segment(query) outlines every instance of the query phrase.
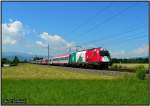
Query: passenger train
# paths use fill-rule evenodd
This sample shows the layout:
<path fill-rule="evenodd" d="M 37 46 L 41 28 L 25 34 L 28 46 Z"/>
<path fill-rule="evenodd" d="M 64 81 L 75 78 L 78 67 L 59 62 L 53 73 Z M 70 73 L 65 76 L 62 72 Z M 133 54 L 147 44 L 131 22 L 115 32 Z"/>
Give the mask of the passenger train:
<path fill-rule="evenodd" d="M 76 52 L 61 55 L 55 56 L 52 58 L 48 60 L 49 59 L 45 59 L 33 61 L 31 62 L 33 63 L 47 65 L 59 65 L 70 66 L 75 67 L 73 66 L 80 67 L 86 67 L 91 66 L 103 68 L 109 68 L 107 67 L 111 65 L 111 59 L 109 51 L 103 48 L 91 48 L 93 49 L 89 49 Z"/>

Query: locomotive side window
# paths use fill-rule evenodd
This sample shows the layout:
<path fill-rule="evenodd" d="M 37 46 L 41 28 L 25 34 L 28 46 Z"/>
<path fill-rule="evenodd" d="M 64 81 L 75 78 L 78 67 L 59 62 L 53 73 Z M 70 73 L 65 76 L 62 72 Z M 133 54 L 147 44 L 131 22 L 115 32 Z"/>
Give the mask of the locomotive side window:
<path fill-rule="evenodd" d="M 100 55 L 103 56 L 110 56 L 108 51 L 100 51 Z"/>

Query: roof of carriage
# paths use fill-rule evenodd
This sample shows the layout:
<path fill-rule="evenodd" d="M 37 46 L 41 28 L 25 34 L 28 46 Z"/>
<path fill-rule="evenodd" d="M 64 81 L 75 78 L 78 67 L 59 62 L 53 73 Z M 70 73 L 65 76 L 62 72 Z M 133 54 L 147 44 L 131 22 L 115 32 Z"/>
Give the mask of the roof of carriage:
<path fill-rule="evenodd" d="M 58 58 L 65 57 L 69 57 L 70 54 L 68 53 L 64 54 L 63 54 L 52 57 L 54 58 Z"/>

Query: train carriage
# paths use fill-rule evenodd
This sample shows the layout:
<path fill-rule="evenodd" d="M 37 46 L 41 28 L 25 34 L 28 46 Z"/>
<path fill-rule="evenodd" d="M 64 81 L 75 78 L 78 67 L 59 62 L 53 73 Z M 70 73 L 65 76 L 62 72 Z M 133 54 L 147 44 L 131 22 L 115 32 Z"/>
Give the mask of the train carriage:
<path fill-rule="evenodd" d="M 48 65 L 48 61 L 49 63 L 48 59 L 43 59 L 41 62 L 41 64 L 46 65 Z"/>
<path fill-rule="evenodd" d="M 65 55 L 60 55 L 52 58 L 52 64 L 57 65 L 68 65 L 69 63 L 69 58 L 70 54 L 63 54 Z"/>

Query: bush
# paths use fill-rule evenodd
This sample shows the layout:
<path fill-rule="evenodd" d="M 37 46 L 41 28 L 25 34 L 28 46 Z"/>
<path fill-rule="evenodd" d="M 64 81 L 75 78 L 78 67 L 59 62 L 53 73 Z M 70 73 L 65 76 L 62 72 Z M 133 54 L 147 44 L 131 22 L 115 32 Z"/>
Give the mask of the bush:
<path fill-rule="evenodd" d="M 136 69 L 136 75 L 138 79 L 143 80 L 145 79 L 146 75 L 145 67 L 141 65 L 142 66 L 138 66 Z"/>
<path fill-rule="evenodd" d="M 10 60 L 6 58 L 2 58 L 1 61 L 1 66 L 3 66 L 3 64 L 10 64 L 12 62 Z"/>
<path fill-rule="evenodd" d="M 10 66 L 17 66 L 17 64 L 15 63 L 11 63 Z"/>
<path fill-rule="evenodd" d="M 120 65 L 118 65 L 118 69 L 122 69 L 122 66 Z"/>
<path fill-rule="evenodd" d="M 111 68 L 112 69 L 116 70 L 117 68 L 118 70 L 118 66 L 116 65 L 112 65 Z"/>
<path fill-rule="evenodd" d="M 127 66 L 123 66 L 123 69 L 128 69 Z"/>
<path fill-rule="evenodd" d="M 112 65 L 111 69 L 118 70 L 122 69 L 122 66 L 120 65 L 114 64 L 116 65 Z"/>

